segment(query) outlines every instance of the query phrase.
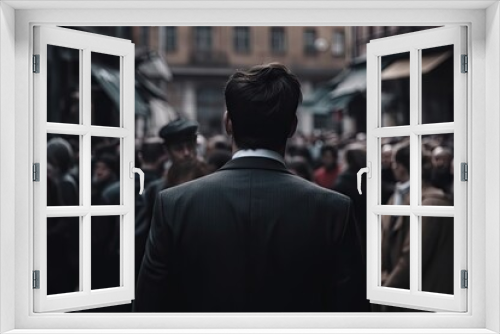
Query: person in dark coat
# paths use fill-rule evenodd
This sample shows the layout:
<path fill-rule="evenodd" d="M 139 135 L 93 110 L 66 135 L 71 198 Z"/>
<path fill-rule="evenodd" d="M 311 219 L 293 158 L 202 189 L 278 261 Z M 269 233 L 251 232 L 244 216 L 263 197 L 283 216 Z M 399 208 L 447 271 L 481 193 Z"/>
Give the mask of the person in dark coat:
<path fill-rule="evenodd" d="M 170 167 L 176 164 L 189 160 L 196 159 L 196 143 L 198 123 L 194 121 L 183 119 L 177 119 L 160 128 L 159 136 L 163 139 L 163 144 L 170 162 Z M 145 246 L 149 232 L 151 221 L 153 214 L 154 203 L 159 192 L 165 189 L 169 186 L 167 180 L 168 168 L 162 177 L 151 182 L 145 189 L 143 196 L 143 206 L 136 213 L 136 226 L 135 230 L 136 234 L 135 243 L 135 260 L 136 278 L 137 278 L 144 254 Z"/>
<path fill-rule="evenodd" d="M 302 98 L 299 81 L 285 66 L 277 63 L 257 66 L 245 71 L 238 71 L 231 76 L 225 89 L 227 111 L 224 118 L 227 133 L 233 137 L 233 159 L 214 173 L 163 191 L 157 197 L 145 254 L 139 276 L 134 306 L 136 312 L 357 312 L 369 310 L 369 304 L 362 290 L 366 283 L 366 271 L 363 265 L 363 251 L 355 218 L 352 202 L 349 198 L 334 191 L 322 188 L 295 175 L 286 168 L 284 158 L 287 139 L 293 135 L 297 126 L 296 110 Z"/>
<path fill-rule="evenodd" d="M 362 194 L 359 194 L 357 188 L 357 172 L 362 168 L 366 167 L 366 150 L 362 144 L 350 144 L 345 148 L 344 155 L 345 169 L 339 175 L 333 189 L 334 190 L 349 197 L 353 202 L 357 222 L 360 229 L 362 239 L 364 245 L 366 242 L 366 174 L 363 175 L 362 186 Z"/>
<path fill-rule="evenodd" d="M 422 291 L 449 294 L 453 294 L 453 269 L 454 257 L 454 221 L 452 217 L 431 217 L 425 216 L 421 218 L 422 228 Z M 422 205 L 441 206 L 448 206 L 452 205 L 448 195 L 442 190 L 432 185 L 432 178 L 433 168 L 430 154 L 424 154 L 422 158 Z"/>

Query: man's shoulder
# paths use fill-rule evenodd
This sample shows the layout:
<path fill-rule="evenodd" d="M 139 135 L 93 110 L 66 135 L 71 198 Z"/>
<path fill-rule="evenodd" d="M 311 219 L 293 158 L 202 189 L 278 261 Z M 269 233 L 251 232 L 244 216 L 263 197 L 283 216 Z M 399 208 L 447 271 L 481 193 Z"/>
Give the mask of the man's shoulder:
<path fill-rule="evenodd" d="M 246 175 L 250 175 L 249 171 L 244 172 L 241 170 L 219 170 L 214 173 L 180 185 L 166 189 L 161 192 L 162 196 L 172 199 L 187 198 L 192 198 L 198 195 L 206 195 L 215 194 L 219 192 L 232 191 L 239 188 L 243 191 L 247 190 L 248 184 L 243 184 L 236 182 L 231 182 L 231 178 L 236 180 L 239 176 Z M 313 198 L 329 205 L 348 205 L 350 201 L 349 197 L 332 190 L 322 187 L 293 174 L 277 173 L 271 179 L 270 188 L 279 189 L 281 193 L 283 191 L 307 198 Z"/>

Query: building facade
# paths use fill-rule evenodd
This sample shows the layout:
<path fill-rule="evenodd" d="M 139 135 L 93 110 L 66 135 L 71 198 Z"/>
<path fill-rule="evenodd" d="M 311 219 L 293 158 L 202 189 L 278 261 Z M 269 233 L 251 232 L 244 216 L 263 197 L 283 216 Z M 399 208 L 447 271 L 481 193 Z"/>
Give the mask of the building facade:
<path fill-rule="evenodd" d="M 136 45 L 144 45 L 156 51 L 165 58 L 173 75 L 173 79 L 166 86 L 168 101 L 177 112 L 185 117 L 198 120 L 201 133 L 207 136 L 223 132 L 221 119 L 225 109 L 223 90 L 229 75 L 239 68 L 247 68 L 257 64 L 276 62 L 283 63 L 295 73 L 301 81 L 304 95 L 308 94 L 318 85 L 336 76 L 349 62 L 353 56 L 348 41 L 352 39 L 350 27 L 304 27 L 300 26 L 278 27 L 268 27 L 264 26 L 244 27 L 215 26 L 207 27 L 171 26 L 173 27 L 132 27 L 132 39 Z M 299 113 L 301 129 L 307 132 L 313 127 L 311 115 L 303 115 Z"/>

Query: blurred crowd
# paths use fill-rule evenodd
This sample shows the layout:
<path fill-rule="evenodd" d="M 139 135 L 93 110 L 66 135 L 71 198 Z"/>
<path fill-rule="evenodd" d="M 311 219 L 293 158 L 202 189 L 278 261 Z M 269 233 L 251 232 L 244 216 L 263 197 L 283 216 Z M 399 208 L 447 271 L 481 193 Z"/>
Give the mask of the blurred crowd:
<path fill-rule="evenodd" d="M 158 137 L 145 139 L 136 149 L 136 167 L 143 169 L 145 193 L 138 195 L 139 180 L 136 176 L 135 214 L 135 259 L 136 279 L 139 272 L 150 225 L 156 195 L 163 189 L 176 186 L 214 172 L 232 158 L 231 137 L 218 135 L 207 138 L 197 132 L 198 126 L 195 121 L 177 120 L 169 123 L 161 129 Z M 363 243 L 366 244 L 366 179 L 363 175 L 362 194 L 357 191 L 357 172 L 366 165 L 366 136 L 362 133 L 342 137 L 331 131 L 320 131 L 308 136 L 299 133 L 290 139 L 285 156 L 286 165 L 293 173 L 320 186 L 334 190 L 346 195 L 352 199 Z M 422 217 L 422 247 L 423 291 L 453 293 L 452 279 L 453 261 L 453 219 L 444 217 Z M 79 228 L 78 218 L 48 218 L 48 294 L 78 291 L 79 274 L 78 253 Z M 47 206 L 80 205 L 82 201 L 79 180 L 79 137 L 49 135 L 47 146 Z M 421 205 L 453 205 L 453 135 L 422 136 Z M 92 289 L 120 286 L 120 216 L 92 217 L 91 233 L 92 253 Z M 382 264 L 381 285 L 405 289 L 409 289 L 409 216 L 382 216 Z M 92 164 L 91 205 L 121 205 L 120 182 L 120 139 L 92 137 Z M 381 189 L 380 204 L 409 205 L 410 149 L 408 137 L 381 139 Z"/>

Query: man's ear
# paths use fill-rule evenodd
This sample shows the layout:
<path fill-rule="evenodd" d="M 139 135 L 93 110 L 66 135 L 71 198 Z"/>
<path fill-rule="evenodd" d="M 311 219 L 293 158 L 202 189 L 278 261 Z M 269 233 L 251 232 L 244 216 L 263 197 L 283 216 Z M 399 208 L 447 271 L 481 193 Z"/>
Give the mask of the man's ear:
<path fill-rule="evenodd" d="M 226 133 L 230 136 L 234 135 L 233 134 L 232 123 L 228 115 L 227 109 L 223 115 L 223 119 L 225 127 Z"/>
<path fill-rule="evenodd" d="M 297 129 L 298 121 L 297 116 L 295 115 L 292 122 L 288 136 L 288 138 L 291 138 L 295 133 Z"/>

